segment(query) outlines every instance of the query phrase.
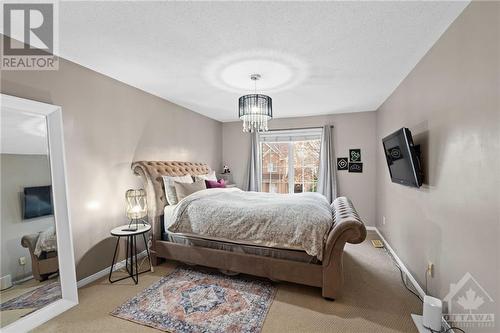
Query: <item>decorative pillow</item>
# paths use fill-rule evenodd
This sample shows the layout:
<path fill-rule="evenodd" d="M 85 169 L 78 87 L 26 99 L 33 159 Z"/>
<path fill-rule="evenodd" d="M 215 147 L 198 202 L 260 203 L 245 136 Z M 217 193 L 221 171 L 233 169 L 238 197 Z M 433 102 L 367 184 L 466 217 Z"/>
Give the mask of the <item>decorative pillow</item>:
<path fill-rule="evenodd" d="M 206 188 L 226 188 L 224 179 L 220 179 L 217 181 L 209 180 L 205 180 Z"/>
<path fill-rule="evenodd" d="M 210 173 L 203 175 L 196 175 L 195 178 L 197 180 L 206 180 L 217 181 L 217 178 L 214 170 L 213 169 Z"/>
<path fill-rule="evenodd" d="M 199 180 L 192 183 L 184 183 L 175 181 L 174 184 L 177 195 L 177 197 L 178 201 L 182 201 L 181 200 L 189 195 L 198 191 L 206 189 L 205 181 L 203 180 Z"/>
<path fill-rule="evenodd" d="M 53 251 L 57 251 L 57 240 L 55 228 L 53 225 L 46 230 L 40 233 L 35 246 L 34 254 L 38 257 L 39 257 L 42 252 L 42 251 L 49 252 Z"/>
<path fill-rule="evenodd" d="M 174 182 L 183 183 L 189 183 L 187 184 L 193 183 L 193 179 L 190 175 L 187 175 L 183 176 L 179 176 L 175 177 L 169 176 L 162 176 L 164 184 L 166 198 L 168 203 L 171 205 L 173 205 L 177 204 L 179 200 L 178 200 Z"/>

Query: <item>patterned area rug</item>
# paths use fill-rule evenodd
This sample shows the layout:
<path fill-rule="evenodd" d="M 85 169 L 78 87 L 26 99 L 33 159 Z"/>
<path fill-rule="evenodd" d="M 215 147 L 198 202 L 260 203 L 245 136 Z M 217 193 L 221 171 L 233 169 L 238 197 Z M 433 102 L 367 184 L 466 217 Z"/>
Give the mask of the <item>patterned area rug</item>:
<path fill-rule="evenodd" d="M 1 304 L 0 305 L 0 311 L 11 310 L 24 309 L 31 308 L 38 309 L 43 307 L 61 298 L 61 292 L 59 280 L 54 282 L 50 283 L 31 291 L 25 293 Z"/>
<path fill-rule="evenodd" d="M 206 333 L 217 332 L 260 332 L 266 316 L 277 290 L 270 282 L 243 277 L 229 277 L 217 272 L 204 271 L 183 267 L 176 270 L 123 304 L 112 312 L 111 315 L 137 323 L 173 333 L 202 332 Z"/>

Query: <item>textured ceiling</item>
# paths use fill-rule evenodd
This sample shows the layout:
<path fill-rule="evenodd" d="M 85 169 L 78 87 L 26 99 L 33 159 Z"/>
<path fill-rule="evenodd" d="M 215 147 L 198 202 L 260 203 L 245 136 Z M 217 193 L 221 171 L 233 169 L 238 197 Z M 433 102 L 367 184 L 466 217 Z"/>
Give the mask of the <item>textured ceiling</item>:
<path fill-rule="evenodd" d="M 215 119 L 223 121 L 237 120 L 237 97 L 254 90 L 249 75 L 255 72 L 262 74 L 262 79 L 257 85 L 257 90 L 272 96 L 275 117 L 300 116 L 375 110 L 391 93 L 466 6 L 469 2 L 372 2 L 93 2 L 60 2 L 60 56 Z"/>

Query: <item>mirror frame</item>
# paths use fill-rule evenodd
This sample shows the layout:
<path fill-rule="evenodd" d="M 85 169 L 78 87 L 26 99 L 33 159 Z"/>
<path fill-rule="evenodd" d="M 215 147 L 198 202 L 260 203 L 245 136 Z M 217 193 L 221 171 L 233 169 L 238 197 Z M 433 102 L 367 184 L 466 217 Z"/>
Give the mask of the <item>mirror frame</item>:
<path fill-rule="evenodd" d="M 9 109 L 33 113 L 45 116 L 47 121 L 47 128 L 49 159 L 50 163 L 54 206 L 54 213 L 58 251 L 59 279 L 61 286 L 62 298 L 40 309 L 35 311 L 0 329 L 1 332 L 27 332 L 78 304 L 78 296 L 73 245 L 67 193 L 66 169 L 62 117 L 62 107 L 39 102 L 13 96 L 1 94 L 0 105 Z"/>

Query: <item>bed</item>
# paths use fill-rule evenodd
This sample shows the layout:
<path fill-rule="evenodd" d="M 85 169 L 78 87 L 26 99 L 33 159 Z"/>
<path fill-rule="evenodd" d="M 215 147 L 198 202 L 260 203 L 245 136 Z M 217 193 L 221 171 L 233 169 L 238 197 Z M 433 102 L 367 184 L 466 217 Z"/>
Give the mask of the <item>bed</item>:
<path fill-rule="evenodd" d="M 142 177 L 148 200 L 148 220 L 151 225 L 151 240 L 149 244 L 153 265 L 158 265 L 162 259 L 174 260 L 186 263 L 216 268 L 222 271 L 243 273 L 267 278 L 277 281 L 287 281 L 322 288 L 322 297 L 332 300 L 339 296 L 343 282 L 342 261 L 344 247 L 347 242 L 355 244 L 363 241 L 366 237 L 366 229 L 350 200 L 344 197 L 337 198 L 331 206 L 329 215 L 331 218 L 330 225 L 327 229 L 323 226 L 324 235 L 321 244 L 314 246 L 303 244 L 307 249 L 303 249 L 298 246 L 281 246 L 265 243 L 259 244 L 224 238 L 208 237 L 204 235 L 182 232 L 172 232 L 172 226 L 179 217 L 180 208 L 168 205 L 163 184 L 163 176 L 205 175 L 210 172 L 209 166 L 203 163 L 168 161 L 139 161 L 132 164 L 133 173 Z M 238 193 L 232 193 L 233 196 L 262 195 L 258 193 Z M 188 197 L 177 204 L 189 207 L 184 201 L 189 201 Z M 310 195 L 307 200 L 323 199 Z M 220 192 L 221 199 L 231 194 Z M 304 225 L 308 226 L 306 219 L 305 214 Z M 214 195 L 210 190 L 206 190 L 210 195 Z M 218 223 L 216 217 L 212 223 Z M 206 196 L 199 193 L 200 198 Z M 281 213 L 276 219 L 282 218 Z M 315 253 L 314 248 L 319 249 Z"/>

